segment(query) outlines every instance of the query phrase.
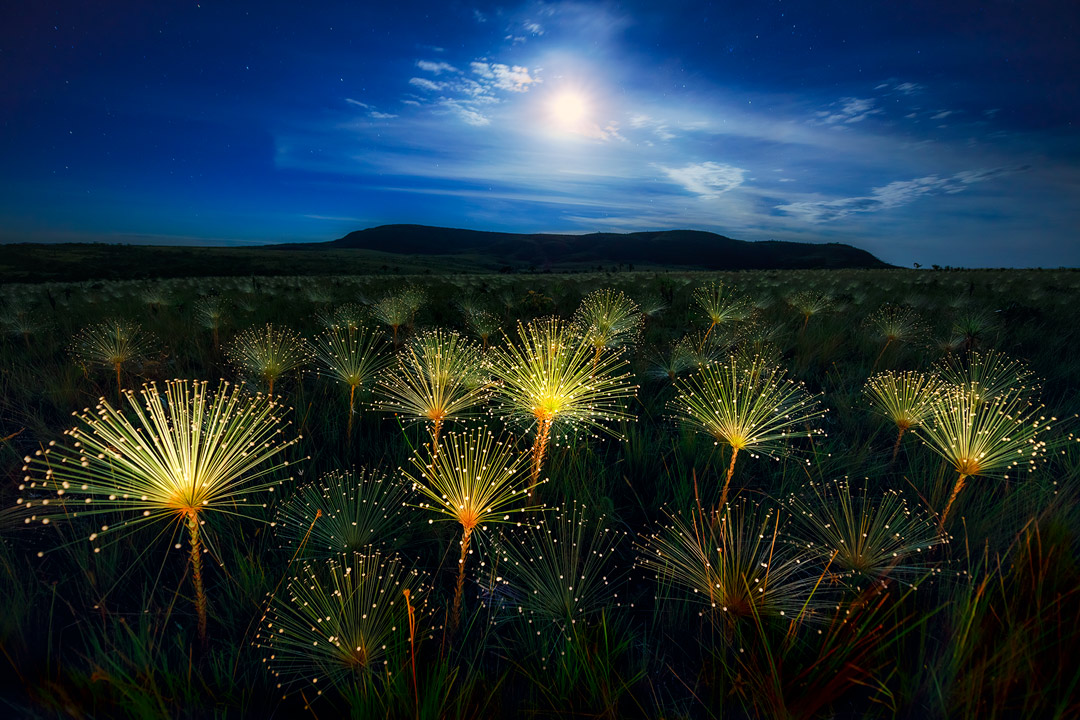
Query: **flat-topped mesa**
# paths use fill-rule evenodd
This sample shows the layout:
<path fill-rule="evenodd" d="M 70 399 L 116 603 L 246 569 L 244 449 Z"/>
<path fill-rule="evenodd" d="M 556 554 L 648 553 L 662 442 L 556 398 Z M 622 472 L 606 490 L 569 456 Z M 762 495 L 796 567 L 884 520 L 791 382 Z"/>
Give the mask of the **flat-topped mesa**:
<path fill-rule="evenodd" d="M 633 264 L 694 267 L 715 270 L 847 268 L 884 268 L 891 267 L 864 250 L 840 243 L 806 243 L 775 241 L 748 242 L 705 231 L 680 229 L 624 233 L 555 234 L 540 233 L 530 234 L 482 231 L 396 223 L 355 231 L 331 242 L 273 246 L 279 249 L 356 249 L 408 255 L 483 255 L 510 264 L 526 264 L 540 267 L 563 263 Z"/>

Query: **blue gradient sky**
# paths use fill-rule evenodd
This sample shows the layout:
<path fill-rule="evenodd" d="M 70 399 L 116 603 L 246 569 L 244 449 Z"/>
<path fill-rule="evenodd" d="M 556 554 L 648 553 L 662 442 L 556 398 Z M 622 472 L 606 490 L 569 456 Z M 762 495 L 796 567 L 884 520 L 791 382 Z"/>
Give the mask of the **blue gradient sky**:
<path fill-rule="evenodd" d="M 7 3 L 0 13 L 0 241 L 90 240 L 198 244 L 234 244 L 333 239 L 363 226 L 403 222 L 526 232 L 698 228 L 739 238 L 850 242 L 898 265 L 1080 266 L 1080 143 L 1077 135 L 1080 2 L 667 2 L 386 3 L 207 2 Z"/>

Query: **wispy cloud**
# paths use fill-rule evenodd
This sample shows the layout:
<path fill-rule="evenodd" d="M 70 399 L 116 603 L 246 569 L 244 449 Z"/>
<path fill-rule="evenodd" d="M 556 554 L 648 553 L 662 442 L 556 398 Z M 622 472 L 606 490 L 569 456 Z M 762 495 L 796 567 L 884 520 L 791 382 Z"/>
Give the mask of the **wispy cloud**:
<path fill-rule="evenodd" d="M 965 171 L 946 177 L 933 175 L 902 181 L 895 181 L 881 187 L 873 188 L 869 195 L 825 200 L 802 201 L 779 205 L 777 209 L 811 223 L 820 223 L 838 220 L 857 213 L 874 213 L 906 205 L 925 196 L 960 193 L 972 185 L 1017 170 L 1004 168 Z"/>
<path fill-rule="evenodd" d="M 475 61 L 470 64 L 472 72 L 488 81 L 495 88 L 515 92 L 527 92 L 532 85 L 542 82 L 539 78 L 533 77 L 527 67 L 521 66 L 509 66 L 504 64 Z"/>
<path fill-rule="evenodd" d="M 729 165 L 709 161 L 709 162 L 694 163 L 681 167 L 675 168 L 659 165 L 655 166 L 666 174 L 670 180 L 680 185 L 689 192 L 707 198 L 714 198 L 723 193 L 728 192 L 742 185 L 746 173 L 744 169 Z"/>
<path fill-rule="evenodd" d="M 828 125 L 843 124 L 850 124 L 860 122 L 870 116 L 882 112 L 880 108 L 875 107 L 875 99 L 847 97 L 831 104 L 828 109 L 817 112 L 815 116 L 818 122 Z"/>
<path fill-rule="evenodd" d="M 446 72 L 455 73 L 460 71 L 455 66 L 443 61 L 436 61 L 418 60 L 415 65 L 420 69 L 424 71 L 433 73 L 437 75 Z"/>
<path fill-rule="evenodd" d="M 450 98 L 440 98 L 438 102 L 439 107 L 443 108 L 469 125 L 480 127 L 489 125 L 491 120 L 477 109 L 461 101 Z"/>
<path fill-rule="evenodd" d="M 893 90 L 909 95 L 915 94 L 924 91 L 924 86 L 918 83 L 910 82 L 904 82 L 894 86 Z"/>
<path fill-rule="evenodd" d="M 894 92 L 900 93 L 906 95 L 913 95 L 921 92 L 926 88 L 922 84 L 911 82 L 894 83 L 894 81 L 888 81 L 879 84 L 874 87 L 875 91 L 881 90 L 887 93 Z"/>
<path fill-rule="evenodd" d="M 414 77 L 409 79 L 408 83 L 423 90 L 434 91 L 442 90 L 445 85 L 444 83 L 432 81 L 426 78 Z"/>
<path fill-rule="evenodd" d="M 345 98 L 345 102 L 351 105 L 367 110 L 367 115 L 374 119 L 390 119 L 398 117 L 398 114 L 384 112 L 377 110 L 376 107 L 370 104 L 350 98 Z"/>

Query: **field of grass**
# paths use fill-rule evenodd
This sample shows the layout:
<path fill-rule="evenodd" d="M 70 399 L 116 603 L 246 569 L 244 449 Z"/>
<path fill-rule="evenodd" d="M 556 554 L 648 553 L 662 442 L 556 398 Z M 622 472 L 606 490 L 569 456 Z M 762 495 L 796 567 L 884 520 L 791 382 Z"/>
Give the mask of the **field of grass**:
<path fill-rule="evenodd" d="M 1080 273 L 1068 271 L 939 271 L 869 270 L 720 273 L 227 277 L 18 285 L 0 287 L 0 588 L 1 705 L 16 717 L 262 717 L 1067 718 L 1080 716 L 1080 442 L 1080 328 L 1074 320 Z"/>

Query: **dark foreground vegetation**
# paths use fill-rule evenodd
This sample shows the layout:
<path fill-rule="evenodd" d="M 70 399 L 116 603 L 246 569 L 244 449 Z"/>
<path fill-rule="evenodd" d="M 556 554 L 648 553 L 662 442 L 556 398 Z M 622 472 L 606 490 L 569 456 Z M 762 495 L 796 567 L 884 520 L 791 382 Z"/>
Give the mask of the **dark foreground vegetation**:
<path fill-rule="evenodd" d="M 0 635 L 2 704 L 15 717 L 269 717 L 1068 718 L 1080 715 L 1080 513 L 1078 509 L 1080 374 L 1077 273 L 866 270 L 684 274 L 258 277 L 4 286 L 0 291 L 0 471 Z"/>

